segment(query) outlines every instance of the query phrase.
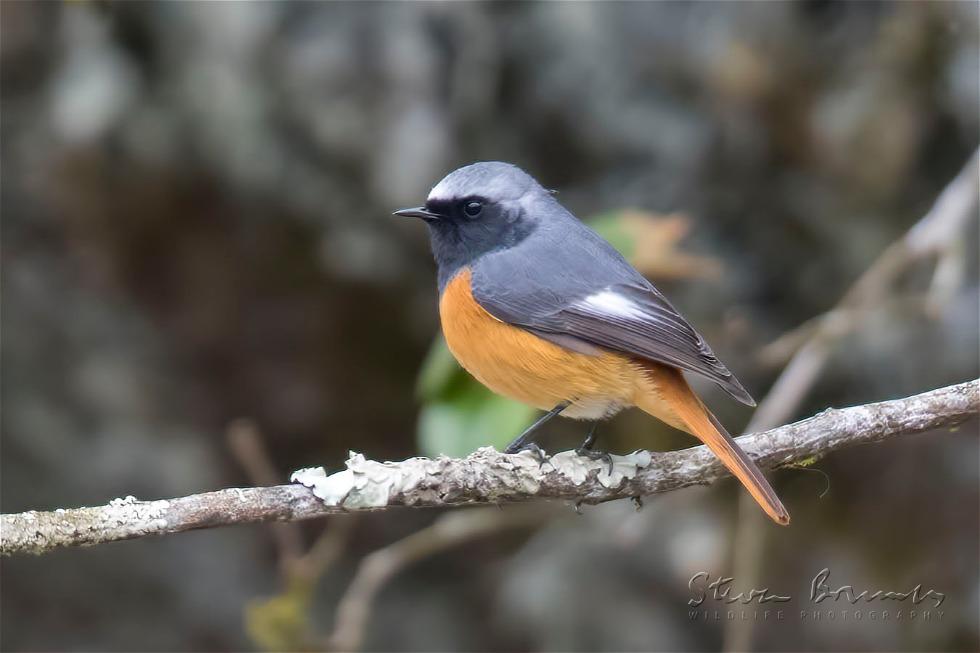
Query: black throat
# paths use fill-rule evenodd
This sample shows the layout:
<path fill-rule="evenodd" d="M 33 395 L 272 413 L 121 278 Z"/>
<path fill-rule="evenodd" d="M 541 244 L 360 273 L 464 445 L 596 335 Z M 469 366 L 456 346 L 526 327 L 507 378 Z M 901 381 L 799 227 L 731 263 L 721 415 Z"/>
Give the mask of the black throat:
<path fill-rule="evenodd" d="M 532 220 L 520 219 L 500 225 L 486 225 L 470 224 L 464 225 L 451 221 L 429 222 L 429 228 L 432 252 L 438 268 L 438 285 L 440 296 L 448 283 L 461 269 L 472 266 L 480 257 L 493 252 L 509 249 L 520 243 L 534 231 L 535 226 Z M 500 231 L 499 226 L 507 227 Z"/>

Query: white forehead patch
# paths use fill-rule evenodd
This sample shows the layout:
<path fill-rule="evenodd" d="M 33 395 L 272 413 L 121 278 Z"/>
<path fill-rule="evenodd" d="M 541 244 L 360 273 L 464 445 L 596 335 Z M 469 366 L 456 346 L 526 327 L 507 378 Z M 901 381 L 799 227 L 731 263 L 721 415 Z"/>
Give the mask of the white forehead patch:
<path fill-rule="evenodd" d="M 450 191 L 450 186 L 448 177 L 442 180 L 434 187 L 431 190 L 427 197 L 427 201 L 442 201 L 455 199 L 455 197 Z"/>
<path fill-rule="evenodd" d="M 638 319 L 649 318 L 648 314 L 637 304 L 628 298 L 609 289 L 606 289 L 583 299 L 580 304 L 601 312 L 620 316 Z"/>
<path fill-rule="evenodd" d="M 501 175 L 482 181 L 482 183 L 459 184 L 454 178 L 448 177 L 439 182 L 430 192 L 427 199 L 433 201 L 459 199 L 470 196 L 476 196 L 485 197 L 491 200 L 499 200 L 518 199 L 524 192 L 526 187 L 517 184 Z"/>
<path fill-rule="evenodd" d="M 471 196 L 479 196 L 495 201 L 517 200 L 526 194 L 536 183 L 518 168 L 505 164 L 475 164 L 454 171 L 441 180 L 429 193 L 427 201 L 442 201 L 460 199 Z"/>

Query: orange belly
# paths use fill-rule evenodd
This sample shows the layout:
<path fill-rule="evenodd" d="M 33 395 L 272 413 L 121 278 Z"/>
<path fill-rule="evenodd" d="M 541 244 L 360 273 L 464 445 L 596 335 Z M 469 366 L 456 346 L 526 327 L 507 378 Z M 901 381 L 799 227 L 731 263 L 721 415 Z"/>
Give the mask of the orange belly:
<path fill-rule="evenodd" d="M 638 385 L 647 386 L 650 382 L 639 365 L 628 357 L 612 352 L 604 352 L 592 355 L 572 351 L 496 319 L 477 303 L 471 293 L 471 272 L 465 268 L 447 284 L 440 300 L 440 314 L 444 335 L 450 350 L 462 366 L 479 381 L 496 393 L 547 411 L 565 401 L 572 402 L 562 415 L 586 419 L 597 419 L 611 415 L 624 407 L 634 405 Z"/>

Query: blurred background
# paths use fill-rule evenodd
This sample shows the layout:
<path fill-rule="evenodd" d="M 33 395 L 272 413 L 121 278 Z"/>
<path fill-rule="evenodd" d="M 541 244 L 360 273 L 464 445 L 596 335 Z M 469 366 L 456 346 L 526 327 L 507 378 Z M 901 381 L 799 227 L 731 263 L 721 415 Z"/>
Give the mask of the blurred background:
<path fill-rule="evenodd" d="M 475 160 L 506 160 L 524 167 L 608 237 L 672 298 L 759 400 L 824 316 L 893 242 L 900 241 L 969 159 L 979 143 L 978 5 L 974 3 L 230 3 L 4 2 L 0 4 L 2 207 L 2 511 L 98 505 L 116 497 L 165 498 L 236 485 L 285 482 L 292 469 L 320 464 L 339 470 L 351 449 L 378 460 L 467 451 L 508 441 L 534 413 L 488 396 L 453 366 L 437 338 L 435 273 L 423 224 L 390 217 L 393 209 L 418 205 L 444 173 Z M 978 428 L 973 422 L 952 433 L 927 434 L 833 454 L 809 467 L 771 474 L 795 521 L 782 530 L 741 507 L 733 480 L 649 499 L 640 512 L 626 502 L 581 509 L 555 504 L 466 511 L 403 510 L 287 526 L 221 529 L 2 561 L 3 650 L 713 650 L 740 645 L 765 650 L 977 650 L 980 606 Z M 826 348 L 824 364 L 785 418 L 802 418 L 822 409 L 907 395 L 978 376 L 977 231 L 974 219 L 957 229 L 938 255 L 910 261 Z M 946 594 L 941 618 L 801 618 L 812 577 L 825 567 L 836 585 L 906 592 L 917 584 Z M 750 624 L 690 617 L 688 580 L 699 571 L 734 577 L 734 591 L 762 587 L 795 597 L 782 620 Z M 690 447 L 694 441 L 640 414 L 625 413 L 602 430 L 602 446 L 615 452 Z M 703 384 L 704 398 L 734 433 L 746 426 L 753 413 Z M 551 452 L 578 444 L 583 424 L 550 424 L 541 442 Z M 441 536 L 447 522 L 464 535 L 456 545 Z"/>

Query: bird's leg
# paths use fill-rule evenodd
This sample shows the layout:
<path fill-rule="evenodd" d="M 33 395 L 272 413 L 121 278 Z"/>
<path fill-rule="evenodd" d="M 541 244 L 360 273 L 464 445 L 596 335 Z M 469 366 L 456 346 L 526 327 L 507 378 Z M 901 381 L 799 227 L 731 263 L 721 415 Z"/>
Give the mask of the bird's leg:
<path fill-rule="evenodd" d="M 599 424 L 598 420 L 593 422 L 585 440 L 580 444 L 579 450 L 592 451 L 593 448 L 597 439 L 597 428 Z"/>
<path fill-rule="evenodd" d="M 597 439 L 597 429 L 599 422 L 594 421 L 585 439 L 576 451 L 578 455 L 589 458 L 593 460 L 603 460 L 608 466 L 609 474 L 612 475 L 614 463 L 611 456 L 608 452 L 596 451 L 593 448 Z"/>
<path fill-rule="evenodd" d="M 534 443 L 528 441 L 533 432 L 552 418 L 559 414 L 571 404 L 567 401 L 559 404 L 538 419 L 508 445 L 504 452 L 510 454 L 517 453 L 524 450 L 531 450 L 540 458 L 544 458 L 543 451 Z"/>

